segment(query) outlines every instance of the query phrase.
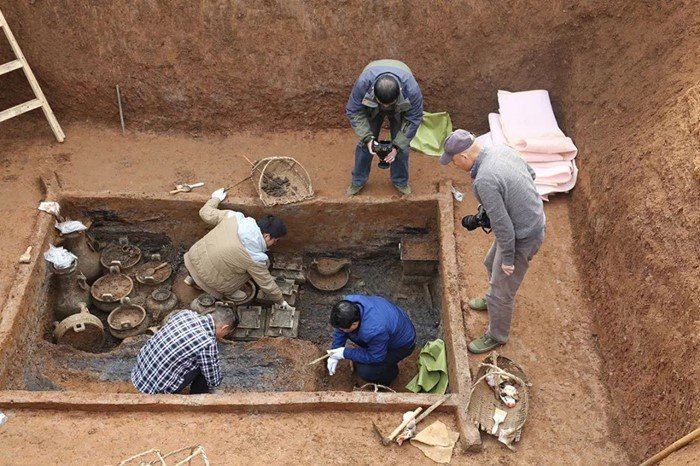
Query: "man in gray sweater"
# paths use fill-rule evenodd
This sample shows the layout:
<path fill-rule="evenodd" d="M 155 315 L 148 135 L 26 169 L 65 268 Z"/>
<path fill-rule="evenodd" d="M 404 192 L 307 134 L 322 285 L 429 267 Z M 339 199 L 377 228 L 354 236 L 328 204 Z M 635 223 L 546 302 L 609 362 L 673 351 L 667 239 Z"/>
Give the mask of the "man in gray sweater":
<path fill-rule="evenodd" d="M 469 343 L 468 350 L 474 353 L 484 353 L 506 343 L 509 336 L 516 293 L 525 275 L 530 261 L 539 249 L 544 239 L 545 223 L 543 204 L 534 184 L 535 174 L 531 167 L 524 162 L 517 151 L 507 146 L 484 147 L 476 141 L 472 134 L 464 130 L 456 130 L 446 139 L 444 152 L 439 163 L 445 166 L 451 162 L 458 168 L 470 173 L 473 180 L 473 193 L 488 215 L 495 239 L 484 261 L 489 276 L 489 288 L 484 298 L 476 298 L 469 301 L 470 308 L 477 310 L 488 310 L 489 328 L 485 334 Z"/>

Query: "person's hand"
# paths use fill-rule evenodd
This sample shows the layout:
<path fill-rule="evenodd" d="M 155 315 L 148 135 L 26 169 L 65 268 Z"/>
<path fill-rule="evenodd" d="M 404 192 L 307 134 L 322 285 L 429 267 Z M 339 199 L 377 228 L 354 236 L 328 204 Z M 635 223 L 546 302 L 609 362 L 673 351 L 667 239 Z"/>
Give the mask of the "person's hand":
<path fill-rule="evenodd" d="M 291 305 L 290 306 L 286 300 L 282 300 L 282 301 L 279 305 L 279 307 L 283 310 L 292 310 L 294 309 Z"/>
<path fill-rule="evenodd" d="M 505 275 L 510 276 L 514 273 L 515 270 L 515 266 L 513 265 L 507 266 L 509 265 L 504 265 L 502 264 L 501 266 L 502 270 Z"/>
<path fill-rule="evenodd" d="M 212 193 L 211 197 L 220 200 L 218 201 L 222 201 L 226 198 L 227 194 L 224 188 L 220 188 Z"/>
<path fill-rule="evenodd" d="M 374 145 L 375 141 L 376 140 L 372 139 L 368 142 L 367 141 L 367 146 L 368 150 L 371 155 L 376 155 L 376 153 L 374 150 Z"/>
<path fill-rule="evenodd" d="M 329 359 L 341 360 L 344 359 L 344 351 L 345 347 L 338 347 L 340 348 L 330 349 L 332 350 L 327 350 L 327 353 L 329 353 Z"/>
<path fill-rule="evenodd" d="M 338 361 L 337 359 L 329 358 L 327 361 L 327 367 L 329 376 L 333 376 L 335 374 Z"/>
<path fill-rule="evenodd" d="M 396 147 L 393 147 L 390 153 L 386 156 L 384 160 L 385 162 L 390 164 L 391 163 L 395 160 L 397 154 L 397 150 Z"/>

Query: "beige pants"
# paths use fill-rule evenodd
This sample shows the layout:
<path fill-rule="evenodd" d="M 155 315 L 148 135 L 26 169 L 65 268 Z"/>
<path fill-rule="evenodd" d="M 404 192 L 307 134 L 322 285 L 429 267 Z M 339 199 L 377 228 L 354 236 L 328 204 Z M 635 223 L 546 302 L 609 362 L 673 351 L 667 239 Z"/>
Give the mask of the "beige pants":
<path fill-rule="evenodd" d="M 502 260 L 501 252 L 495 240 L 483 261 L 489 275 L 489 289 L 486 294 L 487 308 L 489 319 L 489 326 L 488 333 L 499 342 L 504 343 L 508 340 L 514 308 L 514 301 L 516 293 L 526 274 L 530 261 L 538 251 L 544 240 L 545 233 L 543 229 L 539 234 L 523 239 L 516 239 L 514 262 L 515 270 L 513 274 L 509 276 L 504 273 L 501 268 Z"/>

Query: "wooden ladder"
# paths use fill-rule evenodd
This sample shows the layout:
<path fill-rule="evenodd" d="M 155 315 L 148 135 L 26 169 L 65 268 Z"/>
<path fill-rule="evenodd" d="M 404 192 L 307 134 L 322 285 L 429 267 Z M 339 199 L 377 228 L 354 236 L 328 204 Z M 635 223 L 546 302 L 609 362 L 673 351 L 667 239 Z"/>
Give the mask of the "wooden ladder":
<path fill-rule="evenodd" d="M 22 68 L 27 79 L 35 95 L 35 99 L 23 103 L 3 111 L 0 111 L 0 122 L 4 121 L 35 109 L 41 107 L 46 118 L 58 142 L 63 142 L 66 137 L 58 122 L 50 106 L 24 56 L 8 25 L 2 12 L 0 10 L 0 29 L 2 29 L 14 53 L 16 59 L 4 64 L 0 64 L 0 75 Z"/>

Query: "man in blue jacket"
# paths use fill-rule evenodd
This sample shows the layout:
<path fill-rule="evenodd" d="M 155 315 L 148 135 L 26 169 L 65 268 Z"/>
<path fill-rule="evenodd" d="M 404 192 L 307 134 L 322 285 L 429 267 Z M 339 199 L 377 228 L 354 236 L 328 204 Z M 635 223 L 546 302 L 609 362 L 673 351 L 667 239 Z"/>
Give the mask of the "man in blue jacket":
<path fill-rule="evenodd" d="M 398 374 L 398 362 L 410 355 L 414 351 L 416 335 L 414 327 L 406 312 L 391 302 L 379 296 L 348 295 L 342 300 L 336 303 L 331 311 L 330 322 L 334 329 L 332 347 L 327 364 L 329 375 L 334 375 L 339 360 L 348 359 L 354 362 L 357 375 L 365 381 L 389 386 Z M 345 343 L 349 338 L 359 348 L 346 348 Z"/>
<path fill-rule="evenodd" d="M 411 190 L 408 184 L 410 142 L 414 137 L 422 119 L 423 107 L 423 97 L 419 86 L 407 65 L 397 60 L 384 59 L 371 62 L 365 68 L 355 83 L 346 107 L 346 114 L 353 129 L 359 138 L 355 151 L 355 161 L 351 184 L 347 190 L 348 196 L 353 196 L 360 192 L 368 178 L 377 140 L 385 117 L 389 119 L 392 149 L 383 161 L 390 163 L 390 172 L 392 183 L 401 194 L 410 194 Z"/>

